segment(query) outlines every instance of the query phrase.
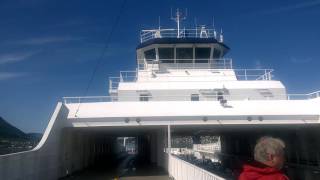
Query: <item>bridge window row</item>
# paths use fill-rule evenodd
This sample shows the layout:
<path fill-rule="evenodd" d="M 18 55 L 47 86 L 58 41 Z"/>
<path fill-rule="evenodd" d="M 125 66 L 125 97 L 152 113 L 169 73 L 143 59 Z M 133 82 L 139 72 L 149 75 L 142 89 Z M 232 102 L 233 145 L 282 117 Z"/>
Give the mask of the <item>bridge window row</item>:
<path fill-rule="evenodd" d="M 164 47 L 159 47 L 158 49 L 157 47 L 158 53 L 158 58 L 161 63 L 208 63 L 211 56 L 211 48 L 209 47 L 184 48 L 183 47 L 179 48 Z M 144 52 L 145 59 L 149 62 L 157 59 L 157 52 L 155 48 L 154 48 Z M 221 52 L 217 49 L 213 49 L 212 57 L 213 59 L 221 57 L 220 56 Z"/>

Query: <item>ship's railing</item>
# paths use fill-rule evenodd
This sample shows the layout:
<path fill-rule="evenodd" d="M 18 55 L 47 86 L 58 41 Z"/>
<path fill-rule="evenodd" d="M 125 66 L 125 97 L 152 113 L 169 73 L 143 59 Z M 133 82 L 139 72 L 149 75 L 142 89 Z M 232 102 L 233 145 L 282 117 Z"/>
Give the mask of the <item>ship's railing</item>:
<path fill-rule="evenodd" d="M 192 77 L 189 81 L 191 82 L 194 81 L 198 82 L 202 81 L 198 78 L 203 78 L 207 79 L 211 77 L 215 79 L 216 82 L 219 78 L 223 78 L 224 82 L 228 80 L 228 78 L 234 80 L 234 78 L 241 81 L 249 81 L 264 80 L 264 81 L 268 80 L 272 80 L 273 74 L 272 76 L 273 69 L 218 69 L 214 70 L 210 71 L 214 74 L 214 76 L 202 75 L 192 75 L 187 78 Z M 157 76 L 157 73 L 160 73 L 159 77 L 166 78 L 166 82 L 176 82 L 176 79 L 186 77 L 186 75 L 173 75 L 169 73 L 163 73 L 161 70 L 157 71 L 140 71 L 143 72 L 150 72 L 138 75 L 139 71 L 120 71 L 120 77 L 109 77 L 109 92 L 114 92 L 118 90 L 119 83 L 124 82 L 134 82 L 138 80 L 138 78 L 150 80 L 156 80 Z M 226 73 L 231 71 L 235 73 Z M 208 71 L 207 69 L 203 71 Z M 215 80 L 210 80 L 211 82 Z M 191 79 L 196 78 L 198 79 Z"/>
<path fill-rule="evenodd" d="M 225 180 L 225 179 L 206 170 L 190 163 L 179 158 L 174 156 L 175 155 L 169 155 L 169 175 L 175 179 L 176 180 L 194 179 L 201 180 Z"/>
<path fill-rule="evenodd" d="M 178 38 L 178 34 L 179 34 L 179 38 L 213 38 L 217 39 L 217 32 L 213 29 L 199 28 L 195 28 L 197 29 L 180 29 L 179 31 L 176 29 L 159 29 L 143 30 L 141 31 L 140 36 L 141 43 L 145 42 L 151 39 L 160 38 Z"/>
<path fill-rule="evenodd" d="M 204 58 L 199 58 L 195 59 L 138 59 L 139 64 L 138 65 L 138 70 L 155 69 L 163 70 L 168 69 L 232 69 L 232 59 L 230 58 L 216 58 L 212 59 Z"/>
<path fill-rule="evenodd" d="M 299 100 L 310 99 L 319 98 L 320 96 L 320 91 L 315 91 L 315 92 L 304 94 L 288 94 L 287 97 L 288 100 Z"/>
<path fill-rule="evenodd" d="M 306 100 L 311 99 L 320 98 L 320 91 L 316 91 L 316 92 L 305 94 L 274 94 L 271 96 L 261 96 L 239 95 L 235 94 L 229 95 L 223 95 L 223 98 L 229 101 L 235 100 L 271 100 L 269 101 L 276 100 Z M 122 97 L 114 96 L 94 96 L 72 97 L 63 97 L 63 101 L 65 104 L 78 103 L 85 103 L 108 102 L 121 101 L 128 102 L 132 102 L 139 101 L 140 95 L 135 95 L 137 96 L 120 96 Z M 148 96 L 144 96 L 145 99 L 148 99 L 148 101 L 191 101 L 191 96 L 189 95 L 162 95 L 154 96 L 150 95 Z M 203 95 L 199 96 L 199 101 L 218 101 L 221 95 L 211 95 L 205 94 L 207 95 Z"/>
<path fill-rule="evenodd" d="M 116 92 L 118 88 L 120 81 L 120 77 L 109 77 L 109 93 Z"/>

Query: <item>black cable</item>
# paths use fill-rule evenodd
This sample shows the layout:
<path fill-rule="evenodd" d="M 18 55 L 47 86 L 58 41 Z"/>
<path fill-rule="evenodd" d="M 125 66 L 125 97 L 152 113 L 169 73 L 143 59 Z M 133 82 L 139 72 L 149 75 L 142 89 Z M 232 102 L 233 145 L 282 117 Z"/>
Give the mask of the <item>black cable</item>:
<path fill-rule="evenodd" d="M 105 45 L 100 55 L 97 59 L 97 62 L 95 66 L 92 74 L 89 81 L 85 91 L 84 96 L 86 96 L 87 95 L 89 90 L 91 86 L 97 71 L 103 59 L 103 58 L 107 51 L 108 50 L 110 41 L 115 30 L 120 20 L 120 18 L 125 7 L 127 0 L 123 0 L 122 4 L 121 4 L 119 12 L 111 28 L 111 30 L 110 32 L 105 40 Z M 75 114 L 76 117 L 80 108 L 81 102 L 79 102 L 79 104 Z"/>

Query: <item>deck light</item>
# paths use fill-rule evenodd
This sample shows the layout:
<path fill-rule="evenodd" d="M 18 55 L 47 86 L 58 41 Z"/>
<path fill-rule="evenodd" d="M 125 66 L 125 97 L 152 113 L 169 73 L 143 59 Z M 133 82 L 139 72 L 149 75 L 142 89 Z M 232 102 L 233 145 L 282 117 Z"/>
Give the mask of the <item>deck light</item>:
<path fill-rule="evenodd" d="M 124 122 L 125 120 L 125 123 L 129 123 L 130 119 L 129 118 L 125 118 Z"/>
<path fill-rule="evenodd" d="M 263 117 L 261 116 L 258 117 L 259 121 L 263 121 Z"/>
<path fill-rule="evenodd" d="M 248 121 L 252 121 L 252 117 L 250 116 L 248 116 L 247 119 Z"/>
<path fill-rule="evenodd" d="M 136 118 L 136 122 L 139 123 L 141 122 L 141 119 L 140 118 Z"/>

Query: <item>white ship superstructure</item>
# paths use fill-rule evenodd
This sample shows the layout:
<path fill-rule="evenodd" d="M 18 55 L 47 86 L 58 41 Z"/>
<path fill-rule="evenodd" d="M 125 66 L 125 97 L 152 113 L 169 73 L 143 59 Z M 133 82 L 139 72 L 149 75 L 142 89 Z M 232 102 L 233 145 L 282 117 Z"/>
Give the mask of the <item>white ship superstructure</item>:
<path fill-rule="evenodd" d="M 224 43 L 223 33 L 203 26 L 199 26 L 192 29 L 181 28 L 181 13 L 176 13 L 177 29 L 162 29 L 142 30 L 140 36 L 140 43 L 136 48 L 137 60 L 137 67 L 135 71 L 122 71 L 118 77 L 110 77 L 109 82 L 109 96 L 81 97 L 65 97 L 62 102 L 58 104 L 39 145 L 32 151 L 0 156 L 0 177 L 7 179 L 55 179 L 66 176 L 94 164 L 96 159 L 110 152 L 114 145 L 113 137 L 130 136 L 139 137 L 137 152 L 146 156 L 150 162 L 166 169 L 169 175 L 176 179 L 199 179 L 199 176 L 192 175 L 190 171 L 202 173 L 202 178 L 208 178 L 225 179 L 211 172 L 204 171 L 195 166 L 167 153 L 171 146 L 171 135 L 176 134 L 188 134 L 192 136 L 194 131 L 202 131 L 217 135 L 221 138 L 221 151 L 225 156 L 223 161 L 228 166 L 231 160 L 225 160 L 250 154 L 250 149 L 258 137 L 263 134 L 280 135 L 288 144 L 288 157 L 293 169 L 291 173 L 297 169 L 308 178 L 316 177 L 309 168 L 315 168 L 319 166 L 320 156 L 319 152 L 312 153 L 309 143 L 313 141 L 320 143 L 318 139 L 313 139 L 318 135 L 320 108 L 320 91 L 308 94 L 287 94 L 285 86 L 273 76 L 273 69 L 233 69 L 233 59 L 225 57 L 230 48 Z M 312 159 L 318 165 L 311 166 Z M 314 149 L 320 149 L 319 145 L 314 145 Z M 296 147 L 305 147 L 298 151 Z M 309 162 L 303 164 L 304 159 Z M 299 136 L 293 137 L 297 132 Z"/>

